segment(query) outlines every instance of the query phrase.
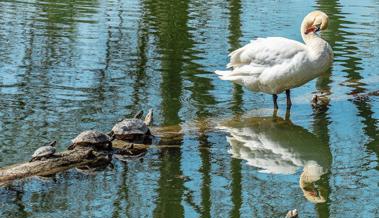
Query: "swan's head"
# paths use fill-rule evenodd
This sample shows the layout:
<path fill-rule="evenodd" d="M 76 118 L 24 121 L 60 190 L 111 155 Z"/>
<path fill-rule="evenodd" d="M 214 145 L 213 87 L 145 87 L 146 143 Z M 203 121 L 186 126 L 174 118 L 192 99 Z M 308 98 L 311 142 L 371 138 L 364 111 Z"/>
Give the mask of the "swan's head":
<path fill-rule="evenodd" d="M 327 15 L 324 12 L 320 11 L 314 11 L 310 13 L 304 18 L 302 25 L 302 33 L 307 34 L 311 33 L 315 33 L 321 30 L 323 30 L 327 29 L 329 21 L 329 19 Z"/>
<path fill-rule="evenodd" d="M 305 165 L 302 173 L 300 176 L 300 188 L 301 188 L 303 192 L 305 197 L 310 201 L 314 203 L 324 203 L 326 200 L 324 194 L 326 194 L 319 189 L 314 183 L 321 179 L 321 176 L 326 173 L 325 171 L 317 162 L 313 161 L 308 161 Z"/>

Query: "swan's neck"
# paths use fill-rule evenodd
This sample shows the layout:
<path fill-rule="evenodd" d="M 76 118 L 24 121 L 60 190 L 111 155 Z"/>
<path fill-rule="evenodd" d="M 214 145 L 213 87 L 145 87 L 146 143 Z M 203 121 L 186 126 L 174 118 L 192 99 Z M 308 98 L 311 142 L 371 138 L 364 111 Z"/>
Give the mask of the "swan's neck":
<path fill-rule="evenodd" d="M 305 34 L 303 31 L 302 33 L 302 37 L 305 43 L 308 47 L 311 47 L 323 45 L 327 43 L 327 42 L 320 37 L 320 36 L 315 33 L 311 33 Z"/>
<path fill-rule="evenodd" d="M 305 34 L 305 29 L 302 28 L 302 30 L 301 34 L 307 48 L 309 57 L 312 62 L 316 63 L 315 67 L 316 66 L 319 70 L 321 68 L 325 70 L 331 65 L 333 58 L 333 52 L 331 48 L 327 42 L 318 35 L 317 34 L 312 32 L 307 34 Z"/>
<path fill-rule="evenodd" d="M 315 33 L 311 32 L 307 34 L 305 34 L 306 29 L 305 26 L 302 26 L 301 31 L 302 37 L 306 46 L 307 46 L 308 50 L 313 57 L 316 58 L 323 54 L 328 48 L 329 47 L 327 42 L 318 35 Z"/>
<path fill-rule="evenodd" d="M 307 46 L 308 48 L 309 46 L 312 50 L 317 49 L 315 50 L 320 49 L 325 45 L 328 43 L 320 37 L 320 36 L 315 33 L 311 32 L 307 34 L 305 34 L 308 25 L 303 21 L 302 25 L 301 26 L 301 33 L 303 40 Z"/>

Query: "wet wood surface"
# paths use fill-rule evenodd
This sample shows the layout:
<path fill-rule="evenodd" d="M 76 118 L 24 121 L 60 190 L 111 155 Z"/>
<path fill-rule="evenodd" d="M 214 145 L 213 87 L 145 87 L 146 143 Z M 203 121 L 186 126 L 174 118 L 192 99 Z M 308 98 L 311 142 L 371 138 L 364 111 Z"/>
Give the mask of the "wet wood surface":
<path fill-rule="evenodd" d="M 182 138 L 182 133 L 176 128 L 155 128 L 151 130 L 155 136 L 147 143 L 133 143 L 116 140 L 112 142 L 113 150 L 96 150 L 90 147 L 78 147 L 73 150 L 68 150 L 56 153 L 54 156 L 47 159 L 30 162 L 19 163 L 0 168 L 0 184 L 6 184 L 15 180 L 22 179 L 33 176 L 47 176 L 68 170 L 69 169 L 77 167 L 82 167 L 104 163 L 111 161 L 114 154 L 121 155 L 125 155 L 126 158 L 140 155 L 146 152 L 149 147 L 152 146 L 156 148 L 165 147 L 168 145 L 173 146 L 181 144 Z"/>

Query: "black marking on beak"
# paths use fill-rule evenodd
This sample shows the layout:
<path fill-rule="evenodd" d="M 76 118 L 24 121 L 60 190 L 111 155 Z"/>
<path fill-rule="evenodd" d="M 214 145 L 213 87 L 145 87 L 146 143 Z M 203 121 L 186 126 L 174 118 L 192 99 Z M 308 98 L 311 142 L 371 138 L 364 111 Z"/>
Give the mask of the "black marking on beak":
<path fill-rule="evenodd" d="M 316 25 L 315 28 L 316 26 L 315 32 L 319 32 L 321 29 L 320 30 L 320 25 Z"/>

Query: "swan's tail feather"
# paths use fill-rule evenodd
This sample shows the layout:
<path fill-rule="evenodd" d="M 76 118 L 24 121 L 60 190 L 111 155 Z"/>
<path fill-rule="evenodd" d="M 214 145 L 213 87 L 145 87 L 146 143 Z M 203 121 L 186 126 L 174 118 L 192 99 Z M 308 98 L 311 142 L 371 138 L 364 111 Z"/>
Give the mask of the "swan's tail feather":
<path fill-rule="evenodd" d="M 224 71 L 216 70 L 215 73 L 220 76 L 225 76 L 233 72 L 231 71 Z"/>
<path fill-rule="evenodd" d="M 222 80 L 226 80 L 231 81 L 235 83 L 241 84 L 243 80 L 243 77 L 239 75 L 235 75 L 231 72 L 233 71 L 220 71 L 218 70 L 214 72 L 218 75 L 220 76 L 218 77 Z"/>
<path fill-rule="evenodd" d="M 241 55 L 245 50 L 248 45 L 247 45 L 243 47 L 236 50 L 235 50 L 228 55 L 230 57 L 230 61 L 227 65 L 227 68 L 231 68 L 238 67 L 244 64 L 242 63 L 241 59 Z"/>

